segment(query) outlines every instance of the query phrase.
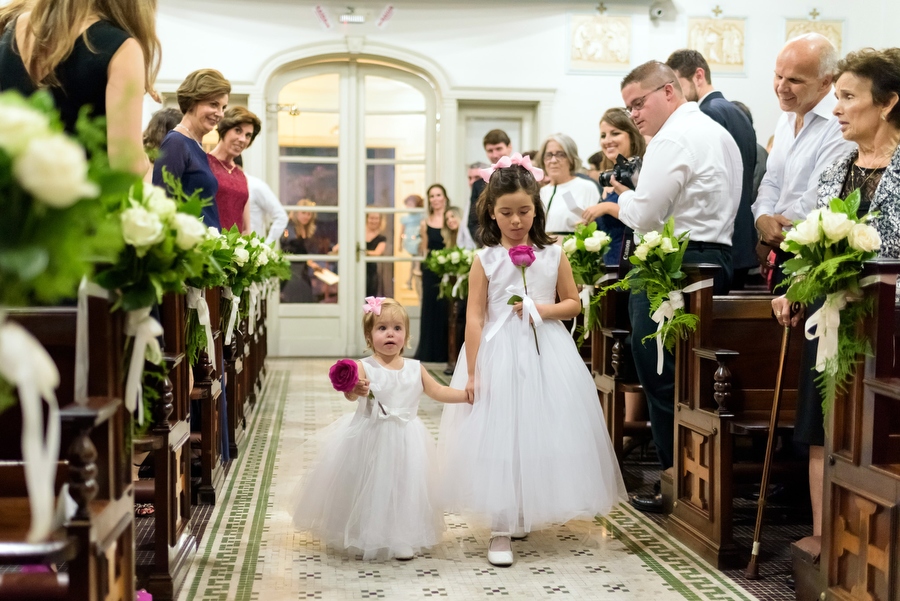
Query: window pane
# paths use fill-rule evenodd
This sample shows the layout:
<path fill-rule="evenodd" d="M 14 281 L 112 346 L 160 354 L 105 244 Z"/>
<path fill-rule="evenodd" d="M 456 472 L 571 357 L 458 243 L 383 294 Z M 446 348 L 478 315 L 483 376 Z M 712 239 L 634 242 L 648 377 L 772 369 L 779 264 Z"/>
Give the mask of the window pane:
<path fill-rule="evenodd" d="M 425 160 L 425 139 L 426 119 L 425 115 L 367 115 L 366 120 L 366 147 L 372 149 L 393 149 L 395 158 L 401 160 Z"/>
<path fill-rule="evenodd" d="M 333 280 L 337 275 L 337 263 L 324 261 L 309 261 L 300 258 L 292 257 L 291 268 L 291 277 L 288 281 L 282 282 L 281 303 L 338 303 L 338 283 Z"/>
<path fill-rule="evenodd" d="M 419 262 L 403 261 L 367 264 L 367 296 L 379 296 L 392 297 L 406 307 L 416 307 L 420 305 L 421 283 L 421 267 Z"/>
<path fill-rule="evenodd" d="M 340 105 L 339 74 L 335 73 L 329 73 L 305 78 L 294 81 L 286 85 L 279 94 L 278 103 L 282 105 L 288 105 L 298 111 L 309 110 L 338 110 Z"/>
<path fill-rule="evenodd" d="M 278 125 L 280 153 L 283 156 L 320 156 L 337 157 L 337 149 L 339 145 L 339 115 L 335 113 L 302 113 L 294 117 L 284 112 L 278 114 Z"/>
<path fill-rule="evenodd" d="M 338 206 L 338 165 L 330 164 L 281 163 L 279 189 L 281 202 L 285 205 L 296 205 L 302 198 L 314 202 L 316 206 Z"/>
<path fill-rule="evenodd" d="M 289 303 L 337 303 L 337 284 L 327 281 L 331 274 L 338 275 L 337 261 L 309 260 L 308 255 L 336 254 L 335 249 L 337 243 L 338 215 L 331 213 L 315 213 L 299 211 L 291 211 L 288 225 L 281 239 L 281 247 L 292 262 L 292 278 L 282 286 L 282 301 Z"/>
<path fill-rule="evenodd" d="M 397 111 L 401 112 L 423 112 L 427 109 L 424 96 L 415 88 L 405 83 L 396 80 L 375 76 L 365 76 L 365 104 L 367 112 Z"/>
<path fill-rule="evenodd" d="M 426 186 L 424 165 L 368 165 L 367 172 L 366 206 L 387 207 L 404 209 L 408 208 L 423 207 Z M 410 196 L 418 197 L 410 200 Z"/>

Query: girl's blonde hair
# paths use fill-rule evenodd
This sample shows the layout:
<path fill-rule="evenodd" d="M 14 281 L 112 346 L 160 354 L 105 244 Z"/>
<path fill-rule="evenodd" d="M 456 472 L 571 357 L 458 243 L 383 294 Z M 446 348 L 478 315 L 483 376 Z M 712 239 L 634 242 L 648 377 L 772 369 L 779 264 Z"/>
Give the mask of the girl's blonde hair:
<path fill-rule="evenodd" d="M 22 0 L 13 2 L 0 10 L 0 24 L 4 24 L 14 19 L 24 12 L 31 11 L 24 42 L 32 47 L 26 70 L 38 87 L 60 85 L 54 73 L 59 64 L 69 56 L 79 35 L 93 52 L 85 33 L 78 34 L 79 26 L 94 14 L 109 21 L 129 34 L 140 45 L 144 58 L 145 91 L 152 94 L 161 59 L 161 45 L 156 33 L 156 20 L 157 0 Z"/>
<path fill-rule="evenodd" d="M 316 213 L 311 211 L 311 219 L 309 223 L 304 226 L 297 221 L 293 219 L 296 234 L 305 238 L 310 238 L 315 234 L 316 228 Z M 296 206 L 316 206 L 315 202 L 308 199 L 302 199 L 296 202 Z"/>
<path fill-rule="evenodd" d="M 463 227 L 461 211 L 456 207 L 448 206 L 445 210 L 444 219 L 444 223 L 441 230 L 441 234 L 444 242 L 445 248 L 452 248 L 458 246 L 458 237 L 459 229 L 451 231 L 447 225 L 447 216 L 451 214 L 455 215 L 459 222 L 459 227 Z"/>
<path fill-rule="evenodd" d="M 398 302 L 392 298 L 383 298 L 381 305 L 381 314 L 376 316 L 374 312 L 365 313 L 362 320 L 364 335 L 366 342 L 368 348 L 372 349 L 372 331 L 376 323 L 381 317 L 386 316 L 400 317 L 403 322 L 406 335 L 403 347 L 400 352 L 402 353 L 404 349 L 410 346 L 411 340 L 409 316 L 405 308 Z"/>

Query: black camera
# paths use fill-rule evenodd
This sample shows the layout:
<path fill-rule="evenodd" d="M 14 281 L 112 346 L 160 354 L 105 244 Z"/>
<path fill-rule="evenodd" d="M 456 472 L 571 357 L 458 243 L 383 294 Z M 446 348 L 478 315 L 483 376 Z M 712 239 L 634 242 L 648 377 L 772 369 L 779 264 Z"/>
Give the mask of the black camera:
<path fill-rule="evenodd" d="M 636 175 L 640 170 L 642 163 L 641 157 L 635 156 L 630 159 L 626 159 L 623 154 L 619 154 L 616 159 L 616 163 L 611 170 L 599 173 L 599 182 L 602 187 L 611 187 L 611 177 L 614 176 L 617 181 L 629 188 L 633 190 L 636 188 Z"/>

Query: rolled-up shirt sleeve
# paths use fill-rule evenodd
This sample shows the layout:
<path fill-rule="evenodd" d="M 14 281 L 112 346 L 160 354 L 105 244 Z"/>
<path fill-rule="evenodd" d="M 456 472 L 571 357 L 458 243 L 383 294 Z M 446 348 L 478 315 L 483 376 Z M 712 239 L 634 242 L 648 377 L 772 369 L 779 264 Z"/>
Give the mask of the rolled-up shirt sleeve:
<path fill-rule="evenodd" d="M 672 212 L 674 203 L 681 195 L 692 170 L 690 164 L 692 160 L 690 150 L 672 140 L 660 140 L 647 153 L 640 173 L 636 190 L 623 192 L 619 197 L 619 220 L 641 234 L 660 229 Z"/>

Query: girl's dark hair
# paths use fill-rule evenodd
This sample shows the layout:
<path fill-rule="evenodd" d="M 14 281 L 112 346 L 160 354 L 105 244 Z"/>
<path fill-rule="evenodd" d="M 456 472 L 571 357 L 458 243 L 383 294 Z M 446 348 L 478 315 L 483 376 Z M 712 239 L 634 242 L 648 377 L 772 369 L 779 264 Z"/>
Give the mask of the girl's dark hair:
<path fill-rule="evenodd" d="M 181 111 L 176 108 L 166 108 L 158 110 L 154 113 L 143 133 L 143 144 L 147 152 L 157 152 L 160 146 L 167 133 L 175 127 L 183 118 Z"/>
<path fill-rule="evenodd" d="M 495 171 L 479 197 L 476 207 L 479 224 L 479 236 L 485 246 L 498 246 L 501 242 L 501 231 L 492 216 L 497 199 L 501 196 L 523 191 L 532 198 L 535 214 L 529 234 L 530 240 L 537 248 L 541 249 L 555 242 L 555 238 L 547 234 L 545 230 L 546 217 L 545 212 L 540 196 L 540 188 L 531 173 L 520 165 L 512 165 Z"/>

